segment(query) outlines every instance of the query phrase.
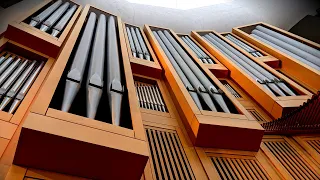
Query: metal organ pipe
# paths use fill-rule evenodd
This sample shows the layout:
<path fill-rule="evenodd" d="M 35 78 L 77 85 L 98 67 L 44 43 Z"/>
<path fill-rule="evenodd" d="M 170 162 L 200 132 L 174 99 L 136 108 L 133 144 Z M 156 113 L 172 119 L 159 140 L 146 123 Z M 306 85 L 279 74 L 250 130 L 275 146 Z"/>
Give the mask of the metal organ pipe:
<path fill-rule="evenodd" d="M 58 20 L 68 8 L 69 7 L 69 3 L 67 2 L 65 3 L 61 6 L 46 20 L 41 26 L 40 30 L 45 32 L 53 26 L 53 24 L 55 24 Z"/>
<path fill-rule="evenodd" d="M 143 55 L 142 50 L 138 41 L 138 40 L 137 36 L 133 27 L 131 27 L 130 30 L 131 30 L 131 34 L 133 38 L 133 41 L 135 45 L 137 53 L 139 57 L 139 58 L 143 59 Z"/>
<path fill-rule="evenodd" d="M 38 15 L 34 17 L 32 17 L 32 19 L 30 23 L 29 24 L 29 25 L 34 26 L 38 25 L 39 24 L 43 21 L 54 11 L 62 4 L 62 0 L 59 0 L 57 1 L 42 12 Z"/>
<path fill-rule="evenodd" d="M 51 35 L 55 37 L 60 33 L 67 24 L 69 20 L 72 16 L 76 10 L 77 9 L 77 5 L 73 5 L 67 12 L 58 22 L 54 27 L 52 30 L 52 34 Z"/>
<path fill-rule="evenodd" d="M 150 55 L 148 51 L 145 43 L 143 39 L 139 28 L 135 28 L 136 33 L 138 38 L 138 40 L 141 46 L 142 50 L 143 53 L 146 60 L 150 61 Z"/>
<path fill-rule="evenodd" d="M 137 54 L 133 39 L 131 33 L 130 29 L 128 28 L 130 27 L 126 27 L 126 31 L 128 36 L 129 42 L 130 47 L 134 57 L 137 57 Z"/>

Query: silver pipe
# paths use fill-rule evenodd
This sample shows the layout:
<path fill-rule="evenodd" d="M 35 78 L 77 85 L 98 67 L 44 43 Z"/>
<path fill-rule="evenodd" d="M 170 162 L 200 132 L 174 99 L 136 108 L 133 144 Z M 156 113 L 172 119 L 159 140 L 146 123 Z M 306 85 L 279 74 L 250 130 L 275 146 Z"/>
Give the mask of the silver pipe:
<path fill-rule="evenodd" d="M 0 66 L 5 59 L 6 59 L 4 54 L 0 59 Z"/>
<path fill-rule="evenodd" d="M 186 38 L 182 36 L 181 38 L 187 45 L 197 56 L 199 59 L 203 59 L 204 58 L 201 53 L 200 53 L 185 39 Z"/>
<path fill-rule="evenodd" d="M 255 34 L 262 38 L 275 44 L 297 55 L 307 60 L 312 63 L 318 65 L 316 66 L 320 66 L 320 58 L 319 58 L 304 51 L 291 45 L 284 42 L 273 37 L 258 30 L 254 30 L 253 29 L 252 34 Z"/>
<path fill-rule="evenodd" d="M 163 109 L 160 102 L 158 95 L 155 90 L 154 87 L 154 85 L 152 85 L 151 87 L 150 85 L 150 90 L 154 96 L 155 100 L 159 110 L 159 111 L 166 112 L 164 111 L 163 110 Z"/>
<path fill-rule="evenodd" d="M 141 86 L 139 84 L 138 88 L 141 94 L 143 100 L 144 106 L 144 108 L 149 109 L 150 109 L 150 107 L 148 103 L 147 102 L 146 97 L 143 91 Z"/>
<path fill-rule="evenodd" d="M 28 24 L 34 27 L 35 26 L 39 24 L 49 16 L 54 11 L 63 3 L 61 2 L 63 1 L 59 0 L 57 1 L 42 12 L 38 15 L 34 17 L 32 17 L 32 19 L 30 23 Z"/>
<path fill-rule="evenodd" d="M 224 36 L 229 40 L 233 42 L 233 43 L 237 45 L 241 48 L 250 53 L 252 52 L 246 47 L 239 43 L 240 42 L 234 39 L 229 35 L 226 35 L 228 36 Z"/>
<path fill-rule="evenodd" d="M 162 108 L 163 112 L 166 112 L 165 104 L 164 104 L 160 91 L 157 86 L 154 86 L 155 90 L 157 95 Z"/>
<path fill-rule="evenodd" d="M 243 46 L 244 47 L 248 49 L 249 51 L 247 52 L 254 52 L 257 50 L 253 48 L 239 39 L 231 35 L 228 35 L 232 38 L 230 39 L 233 39 Z"/>
<path fill-rule="evenodd" d="M 19 105 L 26 95 L 28 91 L 31 87 L 36 78 L 40 72 L 40 71 L 44 65 L 44 64 L 43 60 L 41 63 L 34 71 L 29 77 L 25 83 L 21 88 L 17 94 L 13 103 L 10 108 L 8 112 L 12 114 L 16 109 Z M 11 97 L 5 97 L 4 101 L 7 101 L 7 99 L 11 100 Z"/>
<path fill-rule="evenodd" d="M 169 31 L 164 31 L 165 34 L 168 39 L 172 44 L 181 56 L 183 59 L 183 60 L 188 66 L 200 81 L 202 83 L 203 83 L 209 93 L 215 100 L 217 102 L 224 112 L 229 113 L 230 113 L 230 111 L 225 102 L 221 94 L 220 95 L 218 91 L 216 88 L 203 73 L 197 66 L 193 61 L 180 46 L 173 38 L 168 32 Z"/>
<path fill-rule="evenodd" d="M 149 109 L 155 110 L 154 109 L 151 103 L 148 95 L 143 84 L 140 86 L 145 98 L 146 102 L 148 106 L 148 110 Z"/>
<path fill-rule="evenodd" d="M 0 75 L 4 72 L 13 60 L 13 57 L 12 56 L 8 58 L 0 65 Z"/>
<path fill-rule="evenodd" d="M 97 25 L 92 50 L 89 69 L 86 86 L 87 90 L 86 92 L 87 98 L 86 97 L 87 103 L 87 117 L 90 118 L 94 119 L 95 118 L 98 107 L 103 91 L 104 62 L 105 58 L 105 51 L 106 29 L 106 17 L 104 14 L 100 14 Z"/>
<path fill-rule="evenodd" d="M 128 37 L 131 50 L 134 57 L 137 57 L 137 53 L 136 50 L 132 37 L 130 30 L 127 26 L 126 29 L 126 30 Z"/>
<path fill-rule="evenodd" d="M 52 31 L 51 35 L 55 37 L 60 33 L 67 24 L 69 20 L 72 16 L 76 10 L 77 9 L 77 5 L 73 5 L 67 12 L 59 21 L 54 27 Z"/>
<path fill-rule="evenodd" d="M 196 91 L 198 90 L 194 88 L 184 73 L 181 69 L 180 67 L 174 59 L 172 55 L 171 55 L 169 51 L 162 41 L 157 33 L 158 32 L 153 31 L 153 33 L 155 37 L 159 43 L 161 47 L 164 51 L 169 60 L 176 71 L 182 82 L 188 91 L 190 95 L 199 109 L 202 110 L 203 110 L 203 108 L 201 104 L 198 96 Z"/>
<path fill-rule="evenodd" d="M 316 65 L 311 62 L 310 62 L 299 56 L 291 52 L 286 50 L 279 46 L 272 43 L 271 42 L 264 39 L 259 36 L 255 35 L 256 34 L 251 34 L 251 36 L 271 46 L 274 48 L 275 48 L 284 53 L 300 61 L 303 63 L 308 65 L 313 68 L 317 70 L 320 70 L 320 67 Z"/>
<path fill-rule="evenodd" d="M 25 68 L 28 64 L 28 60 L 24 60 L 19 66 L 8 78 L 0 88 L 0 97 L 6 93 L 14 82 L 18 77 L 24 70 Z"/>
<path fill-rule="evenodd" d="M 1 75 L 0 78 L 0 85 L 2 85 L 18 66 L 22 60 L 20 58 L 16 60 L 12 63 L 10 65 Z"/>
<path fill-rule="evenodd" d="M 262 80 L 260 79 L 246 68 L 241 60 L 239 60 L 239 57 L 234 54 L 229 50 L 221 45 L 221 44 L 217 42 L 213 39 L 212 39 L 208 34 L 202 37 L 203 38 L 218 50 L 223 54 L 230 60 L 236 64 L 237 66 L 243 70 L 256 81 L 258 82 L 266 89 L 274 95 L 275 95 L 269 88 L 266 84 L 261 84 L 262 82 Z"/>
<path fill-rule="evenodd" d="M 63 99 L 62 106 L 61 110 L 67 112 L 68 112 L 73 102 L 75 97 L 79 90 L 80 89 L 83 78 L 85 68 L 88 58 L 91 43 L 96 20 L 96 14 L 92 12 L 91 12 L 87 21 L 87 23 L 76 52 L 74 57 L 73 62 L 67 76 Z"/>
<path fill-rule="evenodd" d="M 194 88 L 210 109 L 212 111 L 217 111 L 215 106 L 210 96 L 206 91 L 205 87 L 203 86 L 199 80 L 185 62 L 173 46 L 166 37 L 161 31 L 158 31 L 158 33 L 163 42 L 166 46 L 184 73 L 190 81 L 190 82 Z"/>
<path fill-rule="evenodd" d="M 150 101 L 154 108 L 154 110 L 155 110 L 159 111 L 156 104 L 155 100 L 152 93 L 151 93 L 148 85 L 146 85 L 145 88 L 149 97 Z"/>
<path fill-rule="evenodd" d="M 40 30 L 45 32 L 53 26 L 53 24 L 55 24 L 58 20 L 68 8 L 69 7 L 69 3 L 67 2 L 65 3 L 61 6 L 41 25 Z"/>
<path fill-rule="evenodd" d="M 262 32 L 263 32 L 286 43 L 296 47 L 319 58 L 320 58 L 320 51 L 314 48 L 300 42 L 288 37 L 276 32 L 264 27 L 259 25 L 255 28 Z"/>
<path fill-rule="evenodd" d="M 142 49 L 142 51 L 146 59 L 146 60 L 150 61 L 150 55 L 147 48 L 145 43 L 143 39 L 139 28 L 135 28 L 136 33 L 138 38 L 138 40 Z"/>
<path fill-rule="evenodd" d="M 207 59 L 210 59 L 210 57 L 196 44 L 187 36 L 185 36 L 186 40 L 192 45 L 194 45 L 192 46 L 198 50 L 199 53 L 200 51 L 200 55 L 201 53 L 203 57 Z"/>
<path fill-rule="evenodd" d="M 252 70 L 256 73 L 261 73 L 269 83 L 271 79 L 272 80 L 279 82 L 275 84 L 268 83 L 267 85 L 280 95 L 285 96 L 287 96 L 276 86 L 278 86 L 287 93 L 291 95 L 291 96 L 295 96 L 295 95 L 289 88 L 288 89 L 284 83 L 280 82 L 280 80 L 268 71 L 260 66 L 244 55 L 238 51 L 222 40 L 211 33 L 209 33 L 209 37 L 210 36 L 227 48 L 243 60 L 243 62 L 247 63 L 248 65 L 252 67 L 251 69 L 249 66 L 249 70 L 252 71 Z"/>
<path fill-rule="evenodd" d="M 136 81 L 134 82 L 135 86 L 136 92 L 139 102 L 140 107 L 143 107 L 143 101 L 140 94 L 140 90 L 138 88 L 137 82 Z"/>
<path fill-rule="evenodd" d="M 120 121 L 122 109 L 121 109 L 124 90 L 124 87 L 122 81 L 121 75 L 120 62 L 118 46 L 118 41 L 115 18 L 113 16 L 109 16 L 108 23 L 107 54 L 107 70 L 108 74 L 107 83 L 107 89 L 109 97 L 109 101 L 110 111 L 112 115 L 112 122 L 116 125 L 120 126 Z"/>
<path fill-rule="evenodd" d="M 143 59 L 143 55 L 142 50 L 138 41 L 137 36 L 133 28 L 134 27 L 130 27 L 132 38 L 133 36 L 133 41 L 135 45 L 137 53 L 139 57 L 139 58 Z"/>
<path fill-rule="evenodd" d="M 263 55 L 259 52 L 257 50 L 256 54 L 260 57 L 263 57 Z"/>

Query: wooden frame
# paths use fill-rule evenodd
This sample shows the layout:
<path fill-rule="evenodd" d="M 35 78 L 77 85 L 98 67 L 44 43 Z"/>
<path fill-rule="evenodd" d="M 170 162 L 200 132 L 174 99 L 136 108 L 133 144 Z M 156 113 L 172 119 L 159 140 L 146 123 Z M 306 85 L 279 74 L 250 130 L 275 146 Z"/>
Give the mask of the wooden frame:
<path fill-rule="evenodd" d="M 20 18 L 10 23 L 9 24 L 7 29 L 5 33 L 5 37 L 15 41 L 31 48 L 45 54 L 55 58 L 57 56 L 66 40 L 80 14 L 82 7 L 80 4 L 78 4 L 71 0 L 63 0 L 63 2 L 69 2 L 78 6 L 77 10 L 76 10 L 61 34 L 59 38 L 51 36 L 51 35 L 27 24 L 24 21 L 32 16 L 41 9 L 51 4 L 56 0 L 46 0 L 40 4 L 21 16 Z"/>
<path fill-rule="evenodd" d="M 256 58 L 265 63 L 271 67 L 275 69 L 280 68 L 281 64 L 281 61 L 278 59 L 274 57 L 268 53 L 257 47 L 248 42 L 235 34 L 231 32 L 222 32 L 224 33 L 219 33 L 223 36 L 225 36 L 229 34 L 241 41 L 243 42 L 254 49 L 255 49 L 260 52 L 263 56 L 264 57 L 255 57 L 251 55 L 252 58 Z M 230 41 L 234 46 L 235 48 L 236 46 L 239 47 L 241 49 L 243 48 L 241 48 L 234 43 Z"/>
<path fill-rule="evenodd" d="M 187 36 L 203 51 L 217 64 L 204 64 L 203 62 L 203 66 L 208 68 L 217 78 L 225 78 L 229 76 L 229 71 L 223 64 L 219 62 L 217 58 L 216 58 L 212 55 L 204 48 L 193 38 L 189 35 L 187 34 L 177 33 L 177 36 L 181 37 L 182 36 Z M 189 52 L 187 53 L 194 53 L 187 45 L 185 50 Z M 184 43 L 183 40 L 182 43 Z"/>
<path fill-rule="evenodd" d="M 13 41 L 9 40 L 3 37 L 0 41 L 0 50 L 1 54 L 5 52 L 11 52 L 9 53 L 19 57 L 23 59 L 27 59 L 41 61 L 46 61 L 46 62 L 40 73 L 38 75 L 36 79 L 27 93 L 25 97 L 13 115 L 9 113 L 4 111 L 0 111 L 0 138 L 10 139 L 13 137 L 14 133 L 18 127 L 18 126 L 28 111 L 33 101 L 37 94 L 37 93 L 48 74 L 54 63 L 54 59 L 31 49 Z M 0 158 L 2 154 L 0 151 Z"/>
<path fill-rule="evenodd" d="M 309 135 L 305 135 L 293 136 L 294 140 L 312 157 L 316 162 L 316 163 L 320 169 L 320 155 L 319 151 L 320 147 L 313 141 L 320 141 L 320 134 L 311 134 Z M 312 141 L 314 142 L 309 142 Z"/>
<path fill-rule="evenodd" d="M 144 29 L 151 44 L 154 49 L 165 72 L 165 81 L 168 82 L 169 86 L 173 92 L 172 97 L 180 113 L 190 138 L 194 145 L 200 146 L 213 147 L 236 149 L 257 150 L 259 149 L 259 145 L 264 131 L 262 127 L 255 121 L 249 121 L 254 119 L 253 118 L 238 101 L 234 98 L 232 94 L 228 92 L 218 79 L 206 68 L 203 65 L 197 57 L 193 53 L 189 54 L 195 62 L 212 81 L 224 92 L 226 96 L 234 105 L 240 114 L 229 114 L 220 112 L 200 111 L 197 107 L 169 61 L 152 33 L 151 28 L 168 30 L 179 44 L 186 50 L 185 44 L 182 44 L 180 39 L 171 29 L 145 25 Z M 223 141 L 216 138 L 217 136 L 224 137 Z M 246 142 L 250 142 L 250 145 L 242 141 L 247 138 Z"/>
<path fill-rule="evenodd" d="M 149 61 L 135 57 L 132 54 L 127 33 L 126 28 L 127 25 L 135 27 L 137 27 L 137 26 L 127 23 L 123 23 L 125 39 L 127 50 L 133 73 L 139 74 L 150 77 L 156 78 L 160 78 L 162 74 L 162 69 L 156 56 L 143 30 L 143 28 L 139 27 L 142 37 L 150 53 L 151 57 L 153 61 Z"/>
<path fill-rule="evenodd" d="M 59 56 L 54 67 L 50 73 L 31 109 L 31 112 L 26 119 L 22 129 L 18 146 L 14 160 L 14 164 L 74 175 L 96 179 L 115 178 L 124 178 L 139 179 L 148 160 L 148 150 L 140 112 L 136 95 L 134 88 L 134 84 L 126 47 L 121 20 L 119 17 L 94 7 L 90 5 L 86 5 L 66 43 Z M 88 15 L 92 11 L 116 17 L 119 39 L 120 49 L 125 77 L 128 96 L 128 103 L 132 125 L 132 129 L 129 129 L 105 123 L 73 114 L 50 108 L 50 103 L 75 44 L 86 19 Z M 56 148 L 62 143 L 66 143 L 63 148 Z M 34 161 L 34 159 L 39 159 L 39 161 Z"/>
<path fill-rule="evenodd" d="M 298 107 L 304 103 L 307 99 L 311 98 L 312 94 L 308 91 L 290 79 L 264 63 L 254 58 L 247 52 L 234 46 L 229 40 L 222 36 L 218 33 L 214 31 L 192 31 L 191 35 L 202 45 L 211 53 L 221 61 L 230 71 L 230 77 L 242 87 L 262 107 L 274 118 L 278 118 L 289 112 L 293 109 Z M 209 33 L 209 32 L 214 34 L 222 40 L 234 47 L 241 53 L 267 70 L 275 76 L 284 81 L 285 83 L 290 85 L 295 91 L 299 93 L 299 96 L 292 96 L 278 97 L 274 95 L 269 92 L 259 83 L 252 78 L 234 63 L 231 61 L 217 49 L 203 39 L 199 34 Z"/>
<path fill-rule="evenodd" d="M 299 41 L 303 43 L 319 50 L 320 49 L 320 45 L 311 41 L 276 27 L 262 22 L 251 24 L 243 26 L 233 28 L 232 31 L 235 34 L 239 36 L 248 42 L 256 46 L 275 57 L 281 60 L 282 72 L 290 77 L 300 84 L 307 88 L 309 90 L 316 94 L 319 89 L 320 91 L 320 85 L 319 81 L 320 77 L 320 71 L 317 70 L 284 53 L 283 53 L 276 49 L 268 45 L 253 37 L 249 34 L 257 25 L 261 25 L 295 40 Z"/>

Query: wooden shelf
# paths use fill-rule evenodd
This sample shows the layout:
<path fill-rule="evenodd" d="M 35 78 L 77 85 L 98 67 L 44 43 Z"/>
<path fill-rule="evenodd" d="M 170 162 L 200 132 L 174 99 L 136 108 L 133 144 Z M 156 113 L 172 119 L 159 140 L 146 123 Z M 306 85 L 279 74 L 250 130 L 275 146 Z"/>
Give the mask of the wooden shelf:
<path fill-rule="evenodd" d="M 87 5 L 82 12 L 70 36 L 56 61 L 54 68 L 52 69 L 31 109 L 31 113 L 27 116 L 24 124 L 22 128 L 16 154 L 14 160 L 14 164 L 28 167 L 35 168 L 78 176 L 96 179 L 140 179 L 149 156 L 141 115 L 138 104 L 131 70 L 123 32 L 123 26 L 120 17 L 114 15 L 89 5 Z M 52 101 L 57 97 L 62 98 L 58 91 L 60 81 L 65 81 L 63 75 L 67 70 L 67 63 L 75 50 L 75 45 L 86 20 L 90 12 L 94 12 L 97 14 L 104 14 L 107 16 L 115 16 L 116 20 L 119 46 L 120 63 L 122 67 L 126 90 L 124 94 L 123 103 L 123 118 L 127 123 L 124 125 L 118 126 L 92 119 L 79 115 L 61 111 L 53 105 Z"/>
<path fill-rule="evenodd" d="M 261 25 L 267 28 L 284 35 L 288 37 L 301 42 L 316 49 L 320 50 L 320 45 L 311 41 L 291 33 L 263 22 L 252 24 L 233 28 L 232 32 L 245 40 L 250 43 L 270 54 L 281 61 L 281 71 L 300 84 L 315 94 L 320 89 L 320 85 L 319 81 L 320 77 L 320 71 L 317 70 L 282 52 L 270 46 L 251 36 L 250 35 L 251 32 L 256 26 Z"/>
<path fill-rule="evenodd" d="M 73 5 L 77 5 L 78 6 L 72 17 L 67 24 L 59 37 L 54 37 L 47 33 L 42 31 L 35 27 L 33 27 L 28 24 L 32 17 L 38 14 L 43 10 L 52 4 L 57 0 L 45 0 L 37 6 L 31 9 L 31 10 L 24 14 L 18 19 L 10 23 L 9 24 L 7 29 L 4 35 L 7 38 L 15 41 L 35 50 L 52 57 L 56 58 L 61 48 L 67 39 L 68 35 L 71 31 L 77 19 L 81 12 L 82 6 L 78 4 L 71 0 L 63 0 L 63 2 L 68 2 Z"/>
<path fill-rule="evenodd" d="M 203 34 L 210 33 L 214 34 L 230 45 L 236 48 L 234 44 L 231 44 L 231 41 L 230 41 L 218 33 L 214 31 L 192 31 L 191 35 L 202 45 L 230 70 L 230 77 L 236 82 L 262 107 L 274 117 L 272 118 L 278 118 L 298 107 L 313 95 L 308 91 L 290 79 L 264 63 L 259 60 L 255 58 L 252 58 L 250 54 L 242 49 L 238 49 L 238 51 L 271 73 L 278 78 L 283 80 L 287 84 L 299 94 L 296 96 L 291 96 L 279 97 L 272 94 L 267 90 L 259 83 L 254 79 L 252 78 L 234 63 L 230 60 L 218 50 L 206 41 L 200 36 Z"/>
<path fill-rule="evenodd" d="M 200 61 L 194 54 L 187 51 L 188 54 L 203 72 L 210 80 L 213 83 L 224 92 L 226 101 L 228 101 L 229 105 L 233 106 L 235 111 L 234 114 L 228 113 L 199 110 L 186 89 L 164 52 L 153 35 L 152 30 L 158 29 L 170 31 L 169 32 L 185 51 L 187 47 L 173 31 L 167 28 L 158 27 L 145 25 L 144 30 L 150 42 L 156 53 L 163 68 L 165 76 L 165 81 L 169 84 L 171 95 L 177 108 L 191 140 L 195 146 L 199 146 L 236 149 L 249 150 L 255 151 L 259 149 L 259 147 L 263 133 L 263 129 L 236 99 L 221 83 Z"/>

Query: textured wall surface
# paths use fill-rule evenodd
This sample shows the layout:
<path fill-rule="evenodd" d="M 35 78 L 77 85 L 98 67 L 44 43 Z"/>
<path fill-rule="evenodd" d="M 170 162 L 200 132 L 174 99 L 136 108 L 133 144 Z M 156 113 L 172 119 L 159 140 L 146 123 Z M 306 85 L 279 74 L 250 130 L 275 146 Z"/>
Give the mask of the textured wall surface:
<path fill-rule="evenodd" d="M 219 32 L 230 31 L 232 27 L 252 23 L 259 21 L 263 21 L 287 30 L 291 28 L 296 23 L 307 14 L 315 15 L 315 10 L 320 7 L 320 0 L 234 0 L 227 0 L 223 3 L 210 6 L 187 10 L 181 10 L 130 3 L 125 0 L 73 0 L 81 4 L 91 4 L 108 11 L 121 16 L 124 21 L 130 23 L 138 25 L 148 24 L 172 28 L 175 32 L 188 33 L 192 30 L 198 30 L 213 29 Z M 23 1 L 7 9 L 0 9 L 0 32 L 2 32 L 6 29 L 7 23 L 15 19 L 20 15 L 41 1 L 42 0 L 23 0 Z"/>

